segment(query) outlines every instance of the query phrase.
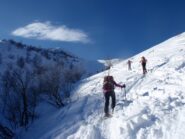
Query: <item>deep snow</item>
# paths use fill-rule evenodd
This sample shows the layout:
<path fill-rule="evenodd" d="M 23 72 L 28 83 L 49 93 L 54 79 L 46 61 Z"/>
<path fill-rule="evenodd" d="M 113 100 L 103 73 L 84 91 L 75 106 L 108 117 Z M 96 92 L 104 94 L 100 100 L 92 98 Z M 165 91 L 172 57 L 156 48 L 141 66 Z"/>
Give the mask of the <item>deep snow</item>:
<path fill-rule="evenodd" d="M 42 104 L 37 110 L 46 117 L 36 120 L 29 128 L 27 132 L 21 132 L 19 136 L 20 138 L 29 139 L 184 139 L 185 133 L 184 131 L 185 127 L 185 92 L 184 94 L 185 86 L 185 32 L 145 51 L 129 59 L 133 60 L 132 71 L 127 70 L 126 59 L 114 65 L 111 69 L 111 76 L 112 74 L 118 83 L 125 83 L 127 96 L 125 101 L 124 95 L 124 91 L 119 88 L 115 89 L 117 99 L 117 103 L 113 117 L 106 120 L 102 119 L 103 115 L 104 99 L 102 89 L 103 77 L 107 75 L 107 71 L 95 75 L 81 81 L 73 92 L 72 103 L 59 110 L 47 107 L 47 105 Z M 141 67 L 139 62 L 141 56 L 145 56 L 148 60 L 147 66 L 148 72 L 146 76 L 142 75 Z"/>

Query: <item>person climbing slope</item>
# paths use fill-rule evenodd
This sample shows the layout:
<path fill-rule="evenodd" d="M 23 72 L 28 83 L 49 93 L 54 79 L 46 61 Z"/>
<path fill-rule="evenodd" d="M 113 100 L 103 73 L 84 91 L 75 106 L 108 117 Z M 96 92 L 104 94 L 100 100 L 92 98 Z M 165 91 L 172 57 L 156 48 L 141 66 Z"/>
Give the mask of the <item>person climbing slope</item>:
<path fill-rule="evenodd" d="M 132 62 L 133 61 L 129 60 L 127 62 L 128 66 L 128 70 L 132 70 L 131 66 Z"/>
<path fill-rule="evenodd" d="M 105 100 L 104 113 L 105 111 L 105 117 L 110 117 L 111 115 L 109 112 L 109 101 L 111 96 L 112 102 L 111 107 L 112 109 L 112 113 L 114 110 L 114 108 L 116 104 L 116 98 L 114 90 L 115 86 L 122 88 L 124 87 L 125 89 L 126 85 L 125 84 L 121 85 L 117 84 L 114 80 L 113 76 L 105 76 L 104 78 L 103 85 L 103 89 Z"/>
<path fill-rule="evenodd" d="M 147 60 L 143 55 L 141 58 L 140 64 L 141 63 L 143 71 L 144 76 L 147 72 L 146 66 Z"/>

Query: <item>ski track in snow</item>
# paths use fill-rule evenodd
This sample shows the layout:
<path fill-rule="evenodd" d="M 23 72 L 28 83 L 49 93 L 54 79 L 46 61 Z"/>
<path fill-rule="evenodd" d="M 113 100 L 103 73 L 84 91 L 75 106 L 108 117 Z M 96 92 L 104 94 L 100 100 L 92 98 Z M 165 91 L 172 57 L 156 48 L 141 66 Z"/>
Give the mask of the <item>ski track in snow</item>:
<path fill-rule="evenodd" d="M 27 139 L 32 138 L 29 133 L 37 133 L 34 137 L 34 139 L 40 138 L 41 139 L 184 139 L 185 133 L 184 131 L 185 127 L 185 107 L 184 109 L 185 101 L 185 96 L 184 92 L 185 88 L 185 65 L 184 58 L 185 60 L 184 42 L 179 38 L 174 37 L 161 44 L 133 57 L 132 60 L 134 62 L 132 71 L 127 71 L 127 67 L 125 65 L 126 61 L 120 62 L 111 69 L 111 73 L 117 82 L 126 83 L 126 101 L 124 97 L 124 91 L 117 88 L 115 90 L 117 99 L 117 103 L 113 117 L 107 119 L 103 119 L 104 97 L 102 91 L 103 78 L 107 73 L 107 71 L 98 74 L 81 81 L 73 93 L 72 103 L 50 116 L 51 121 L 47 121 L 44 125 L 51 124 L 44 132 L 36 132 L 41 126 L 35 122 L 35 123 L 28 133 L 23 134 L 23 138 Z M 139 58 L 144 54 L 149 61 L 147 65 L 148 69 L 148 72 L 144 77 L 141 73 L 141 68 L 139 65 Z"/>

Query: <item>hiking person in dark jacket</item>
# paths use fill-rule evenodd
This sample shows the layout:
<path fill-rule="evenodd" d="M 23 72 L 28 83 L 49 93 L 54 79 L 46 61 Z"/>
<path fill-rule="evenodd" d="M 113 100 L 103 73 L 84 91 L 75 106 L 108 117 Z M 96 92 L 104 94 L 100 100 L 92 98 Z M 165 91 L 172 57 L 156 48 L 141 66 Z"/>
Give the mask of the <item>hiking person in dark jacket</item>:
<path fill-rule="evenodd" d="M 104 78 L 103 89 L 105 100 L 105 105 L 104 110 L 106 118 L 107 117 L 111 116 L 109 112 L 109 100 L 111 96 L 112 102 L 111 107 L 112 109 L 112 113 L 116 104 L 116 98 L 114 90 L 115 86 L 122 88 L 125 87 L 125 84 L 121 85 L 118 84 L 114 81 L 113 76 L 105 76 Z"/>
<path fill-rule="evenodd" d="M 132 61 L 130 60 L 129 59 L 127 63 L 128 65 L 128 70 L 132 70 L 131 65 Z"/>
<path fill-rule="evenodd" d="M 143 71 L 144 76 L 147 72 L 146 66 L 147 60 L 143 55 L 141 58 L 140 64 L 141 63 Z"/>

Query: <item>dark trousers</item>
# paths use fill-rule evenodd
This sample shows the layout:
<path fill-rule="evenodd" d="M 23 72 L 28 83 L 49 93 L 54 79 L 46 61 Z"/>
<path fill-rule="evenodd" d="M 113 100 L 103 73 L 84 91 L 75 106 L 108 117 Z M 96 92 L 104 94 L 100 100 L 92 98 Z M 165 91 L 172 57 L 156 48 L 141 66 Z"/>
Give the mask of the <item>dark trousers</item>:
<path fill-rule="evenodd" d="M 128 70 L 132 70 L 131 67 L 130 63 L 128 66 Z"/>
<path fill-rule="evenodd" d="M 112 100 L 111 107 L 113 110 L 114 108 L 116 103 L 116 99 L 115 92 L 113 91 L 109 91 L 111 92 L 107 92 L 104 94 L 105 98 L 105 104 L 104 111 L 105 113 L 109 113 L 109 104 L 110 96 Z"/>
<path fill-rule="evenodd" d="M 148 73 L 147 72 L 146 67 L 146 63 L 142 63 L 143 73 L 144 74 Z"/>

